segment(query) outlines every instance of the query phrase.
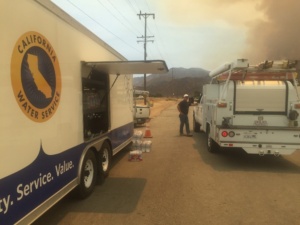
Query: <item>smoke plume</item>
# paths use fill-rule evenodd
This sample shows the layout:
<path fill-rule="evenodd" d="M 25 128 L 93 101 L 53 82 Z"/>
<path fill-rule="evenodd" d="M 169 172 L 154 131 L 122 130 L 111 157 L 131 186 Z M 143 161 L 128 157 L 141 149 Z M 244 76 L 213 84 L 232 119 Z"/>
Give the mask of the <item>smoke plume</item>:
<path fill-rule="evenodd" d="M 277 1 L 272 0 L 263 0 L 259 6 L 259 10 L 263 11 L 266 17 L 265 20 L 256 21 L 249 25 L 248 43 L 249 47 L 245 53 L 246 58 L 259 62 L 268 59 L 300 59 L 300 24 L 299 26 L 300 18 L 300 0 L 294 0 Z"/>

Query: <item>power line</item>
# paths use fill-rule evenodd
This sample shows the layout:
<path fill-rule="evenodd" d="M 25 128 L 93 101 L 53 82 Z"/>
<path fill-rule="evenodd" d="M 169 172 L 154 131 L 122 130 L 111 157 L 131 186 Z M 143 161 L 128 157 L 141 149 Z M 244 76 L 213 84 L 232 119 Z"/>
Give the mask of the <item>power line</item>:
<path fill-rule="evenodd" d="M 127 26 L 121 21 L 117 18 L 120 23 L 124 25 L 124 26 L 130 30 L 135 34 L 137 34 L 134 32 L 140 33 L 134 25 L 133 27 L 130 21 L 123 15 L 113 3 L 114 2 L 110 1 L 107 0 L 107 1 L 118 13 L 123 19 L 123 20 L 127 21 L 127 23 L 131 25 L 132 27 L 136 29 L 136 31 L 133 31 L 131 28 Z M 109 12 L 115 17 L 111 11 Z"/>
<path fill-rule="evenodd" d="M 110 5 L 109 5 L 101 0 L 97 0 L 100 5 L 116 20 L 131 33 L 137 36 L 141 33 L 138 28 L 128 19 L 129 17 L 125 15 L 123 11 L 119 10 L 116 4 L 112 1 L 106 0 Z M 157 50 L 150 48 L 149 54 L 147 51 L 147 42 L 155 42 L 149 38 L 151 38 L 155 36 L 147 36 L 147 33 L 150 33 L 150 35 L 153 33 L 151 26 L 147 26 L 147 18 L 143 22 L 140 18 L 145 17 L 153 16 L 153 20 L 156 15 L 144 13 L 144 14 L 140 12 L 136 14 L 138 15 L 143 27 L 145 21 L 145 36 L 141 35 L 137 38 L 141 39 L 137 42 L 144 42 L 144 58 L 145 60 L 148 56 L 154 58 L 157 52 L 163 60 L 164 57 L 161 50 L 165 50 L 160 48 L 160 44 L 159 46 L 157 42 L 154 46 Z M 123 43 L 127 46 L 139 53 L 141 53 L 141 51 L 131 44 L 125 41 L 124 38 L 104 26 L 99 19 L 84 8 L 70 0 L 68 0 L 69 4 L 75 8 L 85 16 L 107 32 L 112 35 L 118 40 Z M 127 5 L 129 4 L 128 8 L 130 8 L 135 12 L 135 8 L 139 7 L 136 0 L 126 0 Z M 154 26 L 155 24 L 154 33 L 158 32 L 159 43 L 163 44 L 161 37 L 158 30 L 156 20 Z M 149 7 L 147 0 L 145 0 L 138 3 L 143 2 L 142 8 Z M 162 44 L 161 47 L 165 47 Z"/>
<path fill-rule="evenodd" d="M 127 0 L 127 1 L 129 4 L 131 8 L 134 12 L 135 13 L 139 11 L 135 9 L 134 6 L 130 1 L 131 0 Z"/>
<path fill-rule="evenodd" d="M 159 29 L 158 29 L 156 21 L 154 21 L 155 26 L 158 36 L 159 41 L 162 45 L 164 49 L 165 47 L 164 42 L 162 38 L 161 37 Z M 164 60 L 164 58 L 161 53 L 160 49 L 158 45 L 154 45 L 156 46 L 159 53 L 162 59 L 163 58 Z"/>
<path fill-rule="evenodd" d="M 150 8 L 147 0 L 145 0 L 146 4 L 146 5 L 148 8 L 149 11 L 150 9 Z"/>
<path fill-rule="evenodd" d="M 91 16 L 84 11 L 76 5 L 69 0 L 68 1 L 69 3 L 78 10 L 90 19 L 109 33 L 125 44 L 133 49 L 134 49 L 138 52 L 139 52 L 141 51 L 131 45 L 127 43 L 118 36 L 116 35 L 112 32 L 102 25 L 96 20 Z"/>

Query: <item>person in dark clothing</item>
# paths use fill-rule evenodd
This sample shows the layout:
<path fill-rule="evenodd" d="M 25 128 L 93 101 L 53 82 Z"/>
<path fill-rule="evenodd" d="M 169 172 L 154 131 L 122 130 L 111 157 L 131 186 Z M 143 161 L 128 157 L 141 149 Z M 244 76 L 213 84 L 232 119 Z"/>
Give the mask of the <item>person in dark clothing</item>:
<path fill-rule="evenodd" d="M 179 113 L 180 123 L 180 127 L 179 132 L 181 137 L 183 135 L 183 131 L 184 125 L 186 130 L 187 136 L 192 136 L 191 132 L 190 134 L 189 123 L 188 116 L 189 108 L 189 104 L 188 99 L 189 101 L 189 96 L 186 94 L 185 93 L 183 100 L 178 103 L 177 108 L 180 114 Z"/>

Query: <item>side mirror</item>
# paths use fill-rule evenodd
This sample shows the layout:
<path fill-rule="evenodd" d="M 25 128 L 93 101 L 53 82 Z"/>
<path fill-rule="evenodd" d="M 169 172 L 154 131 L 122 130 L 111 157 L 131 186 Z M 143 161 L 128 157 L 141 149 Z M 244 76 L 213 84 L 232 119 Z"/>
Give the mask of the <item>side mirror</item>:
<path fill-rule="evenodd" d="M 200 103 L 202 97 L 202 93 L 200 93 L 198 100 L 197 98 L 197 103 Z"/>

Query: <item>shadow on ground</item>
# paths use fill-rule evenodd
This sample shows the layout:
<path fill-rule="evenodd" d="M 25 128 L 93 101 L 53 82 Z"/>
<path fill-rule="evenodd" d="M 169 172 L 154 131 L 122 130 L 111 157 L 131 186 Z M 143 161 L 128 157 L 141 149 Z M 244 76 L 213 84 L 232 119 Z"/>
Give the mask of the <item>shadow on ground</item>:
<path fill-rule="evenodd" d="M 67 214 L 71 212 L 106 213 L 130 213 L 134 211 L 138 203 L 146 183 L 146 179 L 134 178 L 107 178 L 105 182 L 102 186 L 98 185 L 95 189 L 91 196 L 86 199 L 82 200 L 77 200 L 72 197 L 72 195 L 68 195 L 48 211 L 39 219 L 33 225 L 45 224 L 56 224 L 60 222 Z M 56 214 L 55 218 L 51 217 Z"/>
<path fill-rule="evenodd" d="M 71 212 L 94 213 L 114 213 L 119 214 L 129 213 L 133 212 L 136 208 L 142 193 L 146 184 L 146 179 L 138 178 L 124 178 L 108 177 L 102 185 L 97 185 L 92 195 L 85 199 L 81 200 L 76 199 L 71 193 L 65 197 L 43 215 L 43 216 L 33 223 L 33 225 L 41 225 L 39 224 L 47 225 L 58 224 L 67 214 Z M 124 150 L 117 154 L 113 159 L 112 164 L 113 168 L 123 157 L 127 157 L 128 151 Z M 55 217 L 51 216 L 55 214 Z"/>

